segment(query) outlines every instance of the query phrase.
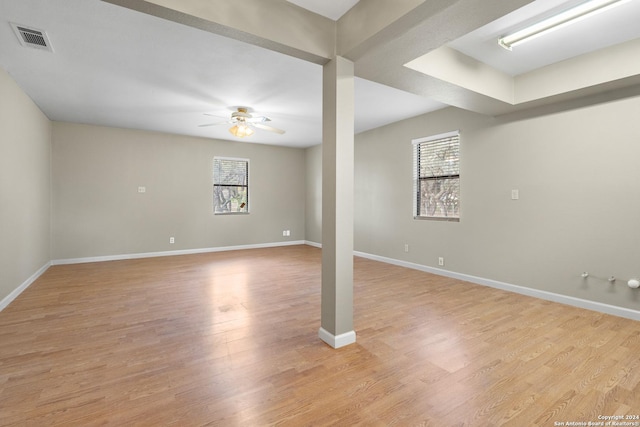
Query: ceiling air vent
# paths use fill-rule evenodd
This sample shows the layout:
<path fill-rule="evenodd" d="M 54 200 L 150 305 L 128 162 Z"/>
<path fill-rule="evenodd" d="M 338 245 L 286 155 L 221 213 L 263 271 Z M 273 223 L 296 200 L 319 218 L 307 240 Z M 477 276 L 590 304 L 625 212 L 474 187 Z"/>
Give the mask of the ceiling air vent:
<path fill-rule="evenodd" d="M 44 31 L 12 23 L 11 25 L 21 44 L 24 46 L 53 52 L 52 47 L 47 35 Z"/>

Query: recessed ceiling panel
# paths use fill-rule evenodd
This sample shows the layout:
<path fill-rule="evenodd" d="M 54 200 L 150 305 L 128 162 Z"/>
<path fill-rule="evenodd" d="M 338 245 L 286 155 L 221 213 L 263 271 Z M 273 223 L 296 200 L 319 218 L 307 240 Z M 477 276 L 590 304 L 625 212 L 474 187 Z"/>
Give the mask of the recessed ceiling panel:
<path fill-rule="evenodd" d="M 301 7 L 336 21 L 355 5 L 360 0 L 286 0 Z"/>
<path fill-rule="evenodd" d="M 550 33 L 518 46 L 509 51 L 499 46 L 497 42 L 498 38 L 521 29 L 528 25 L 574 6 L 584 0 L 537 0 L 516 11 L 497 20 L 452 42 L 449 46 L 475 59 L 512 76 L 520 75 L 548 65 L 631 40 L 640 37 L 640 1 L 634 0 Z"/>

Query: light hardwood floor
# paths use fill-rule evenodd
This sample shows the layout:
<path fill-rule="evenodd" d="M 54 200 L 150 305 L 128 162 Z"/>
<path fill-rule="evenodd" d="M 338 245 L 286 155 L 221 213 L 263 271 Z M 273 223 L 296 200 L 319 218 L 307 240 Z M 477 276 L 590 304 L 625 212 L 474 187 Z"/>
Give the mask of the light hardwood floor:
<path fill-rule="evenodd" d="M 24 426 L 163 425 L 188 426 L 213 425 L 228 426 L 305 425 L 552 426 L 572 421 L 596 422 L 600 416 L 640 414 L 640 323 L 359 258 L 355 262 L 355 325 L 358 343 L 334 351 L 317 337 L 320 320 L 320 249 L 304 246 L 290 247 L 61 266 L 53 266 L 0 314 L 0 425 Z"/>

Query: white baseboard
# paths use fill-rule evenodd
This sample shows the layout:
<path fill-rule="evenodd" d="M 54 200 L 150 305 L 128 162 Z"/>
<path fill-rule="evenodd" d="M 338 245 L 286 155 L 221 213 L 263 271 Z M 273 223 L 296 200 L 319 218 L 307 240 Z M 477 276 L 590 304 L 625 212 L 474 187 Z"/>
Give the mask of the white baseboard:
<path fill-rule="evenodd" d="M 567 305 L 616 316 L 640 321 L 640 311 L 612 305 L 598 302 L 535 289 L 465 274 L 427 266 L 419 264 L 367 253 L 364 252 L 354 251 L 354 255 L 364 258 L 439 275 L 507 291 Z M 321 248 L 323 244 L 315 242 L 305 241 L 305 244 L 316 247 Z"/>
<path fill-rule="evenodd" d="M 322 248 L 322 244 L 320 243 L 309 241 L 304 241 L 304 244 L 307 245 L 312 246 L 318 248 Z"/>
<path fill-rule="evenodd" d="M 450 271 L 409 262 L 361 252 L 354 251 L 354 255 L 364 258 L 404 267 L 478 284 L 533 297 L 576 307 L 613 315 L 634 320 L 640 320 L 640 311 L 634 310 L 593 301 L 520 286 L 507 283 L 479 277 Z"/>
<path fill-rule="evenodd" d="M 356 342 L 356 334 L 353 330 L 336 336 L 327 331 L 321 327 L 318 334 L 320 338 L 326 343 L 335 349 L 340 348 L 345 346 Z"/>
<path fill-rule="evenodd" d="M 301 240 L 297 241 L 278 242 L 258 244 L 231 246 L 222 247 L 202 248 L 181 250 L 126 254 L 103 256 L 65 259 L 60 259 L 51 261 L 51 265 L 59 265 L 109 261 L 133 259 L 193 254 L 219 252 L 239 250 L 265 248 L 286 246 L 299 245 L 305 245 L 305 241 Z"/>
<path fill-rule="evenodd" d="M 25 281 L 8 295 L 0 301 L 0 312 L 5 308 L 14 300 L 36 280 L 53 264 L 50 262 L 48 262 L 44 265 Z"/>

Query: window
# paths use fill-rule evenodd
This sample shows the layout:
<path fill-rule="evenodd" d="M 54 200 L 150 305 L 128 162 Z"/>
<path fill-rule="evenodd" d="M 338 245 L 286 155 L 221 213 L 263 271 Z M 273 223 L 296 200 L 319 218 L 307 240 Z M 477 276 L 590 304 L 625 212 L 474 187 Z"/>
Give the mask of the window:
<path fill-rule="evenodd" d="M 414 219 L 439 219 L 459 221 L 460 215 L 459 211 L 460 199 L 460 181 L 459 154 L 460 140 L 458 131 L 413 140 L 414 150 Z"/>
<path fill-rule="evenodd" d="M 213 205 L 215 214 L 226 214 L 249 213 L 249 186 L 248 182 L 249 174 L 249 160 L 245 159 L 214 157 L 213 188 Z"/>

